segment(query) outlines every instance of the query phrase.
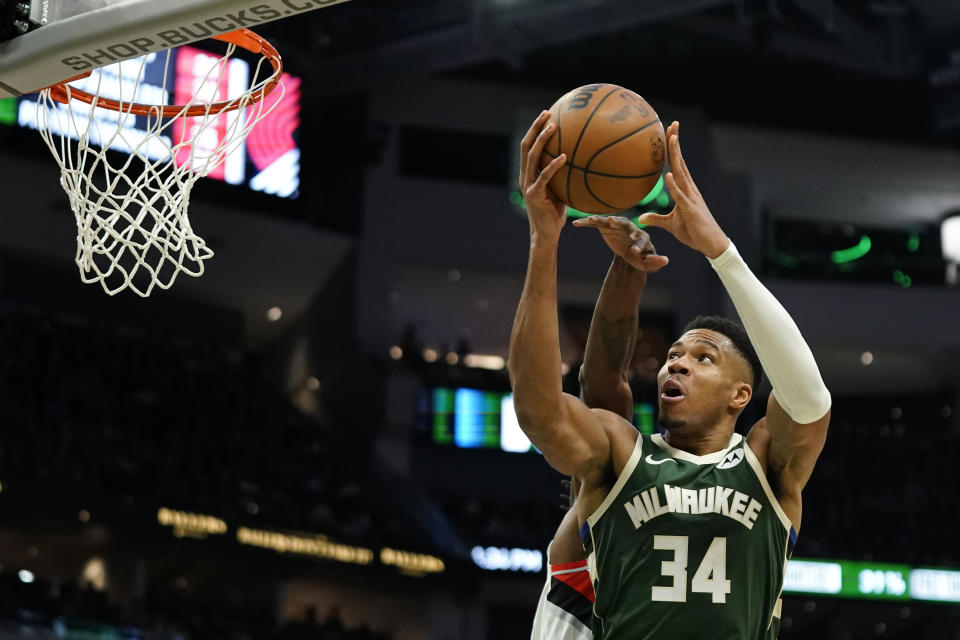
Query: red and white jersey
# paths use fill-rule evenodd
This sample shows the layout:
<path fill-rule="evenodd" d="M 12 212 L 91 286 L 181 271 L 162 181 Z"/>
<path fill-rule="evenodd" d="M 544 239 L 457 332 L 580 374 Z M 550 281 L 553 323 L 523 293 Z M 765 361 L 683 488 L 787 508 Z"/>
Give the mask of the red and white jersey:
<path fill-rule="evenodd" d="M 594 592 L 586 559 L 565 564 L 549 565 L 546 583 L 540 597 L 534 619 L 531 640 L 594 640 L 591 626 L 593 615 Z"/>

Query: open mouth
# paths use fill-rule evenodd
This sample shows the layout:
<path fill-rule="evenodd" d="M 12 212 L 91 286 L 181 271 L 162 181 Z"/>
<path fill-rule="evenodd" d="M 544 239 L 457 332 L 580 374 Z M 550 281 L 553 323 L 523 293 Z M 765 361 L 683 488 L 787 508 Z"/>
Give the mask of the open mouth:
<path fill-rule="evenodd" d="M 664 384 L 661 395 L 661 400 L 668 403 L 673 403 L 680 402 L 686 397 L 683 388 L 677 383 L 671 380 L 667 380 Z"/>

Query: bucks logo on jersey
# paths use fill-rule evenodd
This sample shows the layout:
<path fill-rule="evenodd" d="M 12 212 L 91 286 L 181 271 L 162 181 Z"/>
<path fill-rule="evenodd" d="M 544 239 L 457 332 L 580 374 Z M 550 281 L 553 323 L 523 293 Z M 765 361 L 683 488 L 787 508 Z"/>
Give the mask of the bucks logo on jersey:
<path fill-rule="evenodd" d="M 741 435 L 734 434 L 725 450 L 699 457 L 673 448 L 659 435 L 639 436 L 634 451 L 604 502 L 588 519 L 582 531 L 596 593 L 594 631 L 597 638 L 641 640 L 704 637 L 705 628 L 714 640 L 757 640 L 775 638 L 779 627 L 779 599 L 787 560 L 795 542 L 793 530 L 767 482 L 757 458 Z"/>

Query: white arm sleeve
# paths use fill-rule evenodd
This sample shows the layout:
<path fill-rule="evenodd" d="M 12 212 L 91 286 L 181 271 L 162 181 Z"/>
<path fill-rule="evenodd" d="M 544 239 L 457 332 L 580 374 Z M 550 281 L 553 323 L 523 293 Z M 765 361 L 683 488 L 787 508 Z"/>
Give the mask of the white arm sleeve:
<path fill-rule="evenodd" d="M 732 242 L 725 252 L 710 261 L 731 298 L 754 348 L 772 385 L 780 406 L 796 423 L 809 424 L 823 417 L 831 407 L 831 397 L 823 382 L 813 355 L 792 318 L 772 294 L 751 271 Z"/>

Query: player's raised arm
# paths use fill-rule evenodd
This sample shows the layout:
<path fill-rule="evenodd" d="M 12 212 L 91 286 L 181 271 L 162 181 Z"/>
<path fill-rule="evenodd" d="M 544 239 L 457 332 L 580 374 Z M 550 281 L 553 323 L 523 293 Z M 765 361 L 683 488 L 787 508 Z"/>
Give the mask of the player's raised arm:
<path fill-rule="evenodd" d="M 678 135 L 678 122 L 668 128 L 668 151 L 672 172 L 667 174 L 666 183 L 676 203 L 675 209 L 668 215 L 644 214 L 639 222 L 666 229 L 682 242 L 705 255 L 718 274 L 732 300 L 773 387 L 764 426 L 769 433 L 770 443 L 767 458 L 771 471 L 781 476 L 787 492 L 798 492 L 806 483 L 825 441 L 831 403 L 831 397 L 823 382 L 812 353 L 789 314 L 751 271 L 711 214 L 693 180 L 681 154 Z"/>
<path fill-rule="evenodd" d="M 557 201 L 547 189 L 548 180 L 564 165 L 566 157 L 562 154 L 539 173 L 539 161 L 545 142 L 553 132 L 553 125 L 545 126 L 547 115 L 545 111 L 534 123 L 522 142 L 520 185 L 524 195 L 530 224 L 530 250 L 527 274 L 511 337 L 508 366 L 518 420 L 525 433 L 553 467 L 562 473 L 580 475 L 606 465 L 610 455 L 610 444 L 603 421 L 617 418 L 613 414 L 591 411 L 577 399 L 562 392 L 562 382 L 557 305 L 557 256 L 560 233 L 566 220 L 566 207 Z"/>
<path fill-rule="evenodd" d="M 657 271 L 668 263 L 666 256 L 658 256 L 648 234 L 640 229 L 627 218 L 618 216 L 593 216 L 589 218 L 573 221 L 576 226 L 597 228 L 615 255 L 603 284 L 590 325 L 584 360 L 579 376 L 582 401 L 591 408 L 603 408 L 618 414 L 628 421 L 632 419 L 633 405 L 632 393 L 629 383 L 629 367 L 637 336 L 637 308 L 649 273 Z"/>

